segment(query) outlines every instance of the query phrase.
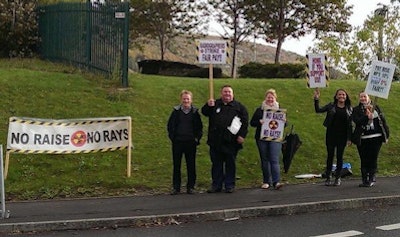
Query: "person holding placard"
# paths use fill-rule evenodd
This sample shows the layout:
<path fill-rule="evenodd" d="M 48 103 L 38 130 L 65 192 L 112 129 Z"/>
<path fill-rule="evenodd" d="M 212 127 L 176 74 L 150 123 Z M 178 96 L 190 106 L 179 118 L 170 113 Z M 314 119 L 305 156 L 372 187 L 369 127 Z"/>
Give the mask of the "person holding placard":
<path fill-rule="evenodd" d="M 209 151 L 212 164 L 211 172 L 212 174 L 212 183 L 211 188 L 206 192 L 211 193 L 221 192 L 224 185 L 226 194 L 234 192 L 236 175 L 236 157 L 243 144 L 248 131 L 248 113 L 246 107 L 238 101 L 234 99 L 234 93 L 232 87 L 229 85 L 224 85 L 221 89 L 221 97 L 215 101 L 212 97 L 209 99 L 202 108 L 202 114 L 209 118 L 208 139 Z"/>
<path fill-rule="evenodd" d="M 282 144 L 280 141 L 260 139 L 261 135 L 262 126 L 265 122 L 264 115 L 264 111 L 269 110 L 279 110 L 279 104 L 276 99 L 277 99 L 277 95 L 275 89 L 270 89 L 266 91 L 264 100 L 261 105 L 261 106 L 256 109 L 250 121 L 250 125 L 253 127 L 256 127 L 255 137 L 258 150 L 261 162 L 261 166 L 263 177 L 263 183 L 261 187 L 263 189 L 267 189 L 272 186 L 276 189 L 279 189 L 283 186 L 280 182 L 280 171 L 279 158 L 282 146 Z"/>
<path fill-rule="evenodd" d="M 341 183 L 341 172 L 343 164 L 343 156 L 346 145 L 351 145 L 352 123 L 352 108 L 350 99 L 347 92 L 343 89 L 338 89 L 333 98 L 334 101 L 327 104 L 322 107 L 319 104 L 320 92 L 317 87 L 314 93 L 314 107 L 316 113 L 326 113 L 326 117 L 323 124 L 326 128 L 326 147 L 327 151 L 326 168 L 325 174 L 326 178 L 325 185 L 328 186 L 332 185 L 331 178 L 332 169 L 335 152 L 336 149 L 336 165 L 334 186 L 339 186 Z"/>
<path fill-rule="evenodd" d="M 383 142 L 387 144 L 389 136 L 389 129 L 382 111 L 378 105 L 373 105 L 367 93 L 362 91 L 359 95 L 359 106 L 354 107 L 352 119 L 356 125 L 352 138 L 353 143 L 356 144 L 361 163 L 361 169 L 362 183 L 358 186 L 363 187 L 370 187 L 374 185 L 376 181 L 377 163 L 378 155 Z"/>
<path fill-rule="evenodd" d="M 200 115 L 198 109 L 192 105 L 192 92 L 184 89 L 180 94 L 181 103 L 173 108 L 167 124 L 168 136 L 172 143 L 173 167 L 173 189 L 171 193 L 173 196 L 181 192 L 181 168 L 182 156 L 185 155 L 187 175 L 187 181 L 186 190 L 188 194 L 193 194 L 196 180 L 196 151 L 203 133 L 202 131 L 203 127 Z"/>

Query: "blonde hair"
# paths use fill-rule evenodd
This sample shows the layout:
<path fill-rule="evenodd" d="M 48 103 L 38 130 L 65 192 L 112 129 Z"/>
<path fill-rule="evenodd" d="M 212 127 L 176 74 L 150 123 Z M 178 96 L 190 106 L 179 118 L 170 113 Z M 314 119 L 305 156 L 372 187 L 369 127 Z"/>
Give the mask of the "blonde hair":
<path fill-rule="evenodd" d="M 265 93 L 265 98 L 268 94 L 272 94 L 277 100 L 277 95 L 276 90 L 271 88 L 272 89 L 268 89 Z"/>
<path fill-rule="evenodd" d="M 193 98 L 193 95 L 191 91 L 187 90 L 182 90 L 180 94 L 180 97 L 182 97 L 182 95 L 186 94 L 190 95 L 191 98 Z"/>

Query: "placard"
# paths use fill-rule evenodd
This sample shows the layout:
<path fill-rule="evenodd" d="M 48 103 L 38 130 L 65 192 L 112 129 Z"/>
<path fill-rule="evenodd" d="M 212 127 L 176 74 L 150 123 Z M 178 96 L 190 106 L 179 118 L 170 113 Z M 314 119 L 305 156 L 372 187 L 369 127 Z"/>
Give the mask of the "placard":
<path fill-rule="evenodd" d="M 368 81 L 365 90 L 366 93 L 370 95 L 382 98 L 387 99 L 389 94 L 390 88 L 396 66 L 393 64 L 386 63 L 381 61 L 373 61 L 372 63 L 370 72 L 368 77 Z"/>
<path fill-rule="evenodd" d="M 308 62 L 307 66 L 308 70 L 307 76 L 308 78 L 308 86 L 311 88 L 317 88 L 326 87 L 327 85 L 327 81 L 328 75 L 327 77 L 326 62 L 326 56 L 323 54 L 307 54 Z"/>
<path fill-rule="evenodd" d="M 226 62 L 228 46 L 227 42 L 223 40 L 198 40 L 197 43 L 197 52 L 198 56 L 197 56 L 199 64 L 226 64 Z"/>
<path fill-rule="evenodd" d="M 266 109 L 263 113 L 263 118 L 264 122 L 261 128 L 260 137 L 261 140 L 271 141 L 275 141 L 279 142 L 283 141 L 284 127 L 285 127 L 286 119 L 286 109 L 277 109 L 279 110 L 271 109 Z"/>

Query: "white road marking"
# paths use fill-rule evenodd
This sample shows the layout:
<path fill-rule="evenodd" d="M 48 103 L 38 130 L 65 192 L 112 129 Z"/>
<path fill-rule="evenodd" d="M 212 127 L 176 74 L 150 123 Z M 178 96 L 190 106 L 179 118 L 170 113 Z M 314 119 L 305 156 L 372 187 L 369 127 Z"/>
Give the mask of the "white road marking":
<path fill-rule="evenodd" d="M 389 230 L 400 229 L 400 223 L 396 223 L 398 224 L 385 225 L 376 227 L 376 229 L 385 230 Z"/>
<path fill-rule="evenodd" d="M 347 237 L 359 235 L 365 234 L 364 233 L 357 231 L 352 230 L 352 231 L 341 232 L 330 234 L 325 235 L 311 236 L 309 237 Z"/>

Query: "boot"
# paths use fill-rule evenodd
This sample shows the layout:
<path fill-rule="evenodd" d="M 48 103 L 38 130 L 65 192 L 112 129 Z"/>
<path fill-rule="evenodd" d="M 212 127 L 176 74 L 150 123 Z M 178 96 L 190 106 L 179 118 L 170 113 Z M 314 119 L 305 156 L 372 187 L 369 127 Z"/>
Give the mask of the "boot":
<path fill-rule="evenodd" d="M 335 176 L 335 180 L 333 184 L 333 186 L 340 186 L 341 184 L 341 172 L 337 170 L 336 169 Z"/>
<path fill-rule="evenodd" d="M 327 171 L 326 175 L 325 186 L 331 186 L 332 185 L 331 178 L 331 173 L 328 173 Z"/>
<path fill-rule="evenodd" d="M 360 186 L 358 187 L 370 187 L 370 183 L 369 183 L 367 170 L 365 168 L 361 168 L 362 183 L 358 185 Z"/>
<path fill-rule="evenodd" d="M 369 176 L 369 186 L 371 187 L 375 185 L 376 181 L 376 174 L 375 176 L 376 171 L 377 170 L 373 169 L 371 171 L 370 169 Z"/>
<path fill-rule="evenodd" d="M 341 184 L 341 178 L 340 177 L 336 177 L 333 185 L 336 186 L 340 186 Z"/>

